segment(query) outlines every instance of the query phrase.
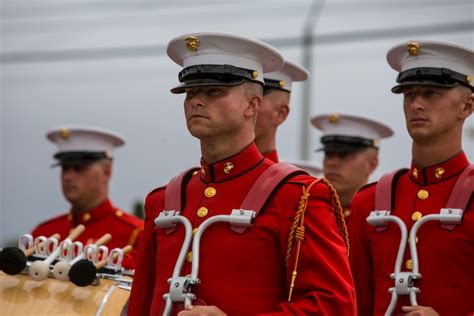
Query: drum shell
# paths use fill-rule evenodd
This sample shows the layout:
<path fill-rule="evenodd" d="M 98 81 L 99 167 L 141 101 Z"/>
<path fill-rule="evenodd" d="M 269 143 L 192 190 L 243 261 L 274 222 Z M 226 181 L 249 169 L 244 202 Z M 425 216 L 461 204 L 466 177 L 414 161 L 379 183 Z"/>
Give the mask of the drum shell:
<path fill-rule="evenodd" d="M 72 283 L 49 278 L 43 281 L 39 282 L 33 280 L 27 275 L 22 274 L 14 276 L 7 275 L 0 271 L 0 299 L 1 313 L 4 315 L 96 315 L 101 307 L 101 315 L 120 315 L 122 312 L 130 295 L 129 291 L 118 287 L 116 281 L 110 280 L 100 279 L 100 284 L 96 286 L 78 287 Z"/>

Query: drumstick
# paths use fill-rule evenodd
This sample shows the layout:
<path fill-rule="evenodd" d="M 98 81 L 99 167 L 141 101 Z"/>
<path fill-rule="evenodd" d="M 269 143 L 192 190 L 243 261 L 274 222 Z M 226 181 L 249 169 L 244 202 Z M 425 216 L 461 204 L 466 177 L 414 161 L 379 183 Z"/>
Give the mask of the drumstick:
<path fill-rule="evenodd" d="M 31 256 L 35 251 L 34 247 L 29 248 L 24 251 L 16 247 L 5 247 L 0 253 L 0 270 L 1 270 L 10 275 L 16 275 L 20 273 L 20 272 L 24 270 L 27 264 L 27 257 Z M 47 239 L 54 238 L 58 240 L 61 236 L 58 234 L 54 234 Z M 43 243 L 42 242 L 38 245 L 41 247 Z"/>
<path fill-rule="evenodd" d="M 45 260 L 34 261 L 31 265 L 29 269 L 29 274 L 33 280 L 40 281 L 44 280 L 48 277 L 49 271 L 49 265 L 58 257 L 61 247 L 57 247 Z M 77 238 L 85 229 L 84 225 L 80 224 L 75 228 L 71 231 L 69 235 L 63 242 L 67 242 L 67 241 L 71 242 Z"/>
<path fill-rule="evenodd" d="M 62 260 L 58 262 L 57 262 L 53 268 L 53 274 L 55 278 L 61 280 L 66 281 L 70 280 L 68 274 L 71 267 L 73 265 L 77 262 L 85 257 L 85 252 L 83 252 L 68 263 L 66 260 Z M 112 236 L 108 233 L 106 233 L 99 239 L 94 243 L 94 245 L 99 246 L 103 245 L 107 243 L 111 240 Z"/>
<path fill-rule="evenodd" d="M 84 287 L 93 283 L 96 277 L 97 271 L 102 268 L 106 266 L 108 259 L 102 260 L 94 264 L 88 260 L 84 259 L 77 262 L 73 265 L 69 271 L 69 278 L 75 285 L 79 286 Z M 124 255 L 131 251 L 133 247 L 129 245 L 121 249 Z M 118 254 L 116 252 L 113 259 L 115 259 Z"/>

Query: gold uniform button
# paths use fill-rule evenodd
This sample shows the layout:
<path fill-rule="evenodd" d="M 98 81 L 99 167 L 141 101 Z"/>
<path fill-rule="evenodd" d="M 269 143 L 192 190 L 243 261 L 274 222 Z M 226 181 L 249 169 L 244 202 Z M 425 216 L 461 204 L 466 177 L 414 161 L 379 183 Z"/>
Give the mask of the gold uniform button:
<path fill-rule="evenodd" d="M 192 251 L 188 252 L 187 257 L 186 255 L 186 260 L 191 263 L 192 261 Z"/>
<path fill-rule="evenodd" d="M 412 174 L 414 178 L 418 178 L 418 171 L 415 167 L 412 172 Z"/>
<path fill-rule="evenodd" d="M 82 216 L 82 220 L 85 222 L 89 220 L 90 220 L 91 216 L 89 213 L 86 213 Z"/>
<path fill-rule="evenodd" d="M 435 177 L 439 179 L 442 178 L 442 177 L 445 172 L 444 168 L 437 168 L 435 171 Z"/>
<path fill-rule="evenodd" d="M 205 189 L 204 193 L 207 198 L 210 198 L 215 196 L 216 194 L 216 189 L 212 187 L 209 187 Z"/>
<path fill-rule="evenodd" d="M 410 270 L 414 269 L 413 268 L 413 263 L 412 259 L 408 259 L 405 264 L 406 268 Z"/>
<path fill-rule="evenodd" d="M 203 218 L 201 217 L 205 217 L 208 213 L 208 209 L 205 207 L 200 207 L 197 212 L 198 217 Z"/>
<path fill-rule="evenodd" d="M 123 211 L 119 210 L 118 209 L 115 213 L 116 216 L 119 217 L 123 216 Z"/>
<path fill-rule="evenodd" d="M 351 210 L 345 210 L 344 213 L 344 215 L 346 218 L 350 216 L 351 212 Z"/>
<path fill-rule="evenodd" d="M 416 221 L 420 220 L 423 216 L 421 212 L 417 211 L 413 212 L 411 217 L 412 221 L 416 222 Z"/>
<path fill-rule="evenodd" d="M 429 196 L 429 192 L 426 190 L 421 189 L 421 190 L 418 191 L 417 196 L 419 199 L 424 200 L 428 198 Z"/>
<path fill-rule="evenodd" d="M 197 171 L 195 171 L 191 174 L 194 176 L 199 172 Z"/>
<path fill-rule="evenodd" d="M 195 228 L 192 230 L 192 234 L 195 235 L 198 229 L 199 228 Z"/>

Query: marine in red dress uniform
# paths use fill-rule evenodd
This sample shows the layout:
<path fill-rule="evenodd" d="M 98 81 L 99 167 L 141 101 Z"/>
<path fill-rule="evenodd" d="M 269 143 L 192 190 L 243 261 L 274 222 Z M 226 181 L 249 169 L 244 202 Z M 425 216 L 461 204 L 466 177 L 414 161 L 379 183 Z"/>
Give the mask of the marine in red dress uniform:
<path fill-rule="evenodd" d="M 370 176 L 378 165 L 378 156 L 380 145 L 380 140 L 393 135 L 392 129 L 386 125 L 370 118 L 345 114 L 334 113 L 319 115 L 312 117 L 311 122 L 313 126 L 320 130 L 323 134 L 320 139 L 320 143 L 324 146 L 316 151 L 324 151 L 323 166 L 324 177 L 329 180 L 336 189 L 342 205 L 346 222 L 349 221 L 351 213 L 351 202 L 354 195 L 362 186 L 366 185 Z"/>
<path fill-rule="evenodd" d="M 287 301 L 294 257 L 285 265 L 288 238 L 304 185 L 309 185 L 315 178 L 305 175 L 297 175 L 286 181 L 270 199 L 257 217 L 253 226 L 240 235 L 231 229 L 229 224 L 221 223 L 210 226 L 203 234 L 200 245 L 200 263 L 199 278 L 202 282 L 193 289 L 197 297 L 191 310 L 180 311 L 180 315 L 333 315 L 355 315 L 353 284 L 348 265 L 344 243 L 335 220 L 328 187 L 323 184 L 317 184 L 312 188 L 305 217 L 305 235 L 299 259 L 298 275 L 291 303 Z M 254 133 L 254 118 L 258 110 L 251 104 L 261 101 L 261 91 L 242 101 L 241 96 L 257 87 L 262 78 L 243 77 L 241 69 L 234 69 L 234 79 L 229 81 L 241 80 L 238 86 L 214 81 L 214 85 L 225 87 L 205 86 L 209 79 L 220 76 L 220 69 L 217 65 L 212 73 L 205 74 L 189 82 L 183 77 L 184 84 L 175 92 L 186 92 L 185 109 L 189 129 L 192 135 L 200 138 L 202 154 L 201 169 L 193 174 L 185 187 L 185 203 L 181 214 L 187 218 L 195 229 L 212 216 L 230 213 L 234 208 L 238 208 L 256 180 L 273 163 L 261 155 L 252 140 Z M 162 295 L 170 291 L 167 279 L 171 277 L 184 237 L 184 229 L 181 224 L 170 234 L 155 226 L 154 220 L 165 207 L 165 186 L 153 191 L 147 196 L 145 206 L 146 213 L 144 242 L 139 258 L 130 300 L 129 315 L 154 315 L 162 313 L 165 303 Z M 202 33 L 173 39 L 168 47 L 168 55 L 182 65 L 182 54 L 194 55 L 190 40 L 199 42 L 204 53 L 222 54 L 219 49 L 227 49 L 234 54 L 250 55 L 252 51 L 262 52 L 268 56 L 264 62 L 258 56 L 253 58 L 268 67 L 280 67 L 267 63 L 281 58 L 272 48 L 255 40 L 222 34 Z M 218 146 L 215 141 L 211 147 L 204 135 L 218 140 L 230 121 L 240 123 L 231 137 L 234 141 L 227 143 L 235 152 L 209 162 L 210 152 Z M 182 276 L 191 273 L 193 254 L 189 252 L 181 273 Z M 193 68 L 200 69 L 200 64 L 193 66 L 193 60 L 184 62 L 189 66 L 182 73 L 192 73 Z M 228 52 L 225 64 L 232 65 L 235 60 Z M 182 310 L 182 305 L 175 303 L 173 312 Z M 233 108 L 232 117 L 225 115 Z M 204 56 L 198 62 L 204 64 Z M 244 70 L 251 74 L 256 74 L 251 70 Z"/>
<path fill-rule="evenodd" d="M 86 244 L 93 243 L 106 233 L 111 234 L 112 238 L 106 245 L 110 250 L 114 248 L 122 248 L 129 244 L 135 249 L 126 255 L 123 262 L 123 266 L 127 268 L 134 268 L 136 263 L 138 252 L 137 248 L 141 239 L 144 226 L 142 220 L 123 211 L 113 205 L 109 199 L 108 199 L 93 209 L 76 214 L 70 212 L 58 216 L 39 224 L 32 232 L 33 237 L 42 236 L 50 236 L 55 233 L 59 233 L 62 239 L 67 237 L 71 229 L 80 224 L 85 225 L 85 230 L 76 240 Z"/>
<path fill-rule="evenodd" d="M 419 305 L 431 306 L 441 315 L 465 316 L 470 311 L 474 311 L 472 296 L 474 292 L 474 242 L 473 238 L 474 226 L 474 203 L 471 202 L 464 214 L 462 223 L 452 231 L 442 228 L 439 222 L 434 221 L 423 224 L 418 233 L 417 250 L 422 278 L 414 283 L 422 290 L 417 296 Z M 384 315 L 390 301 L 390 294 L 387 290 L 395 284 L 390 276 L 393 271 L 400 240 L 400 229 L 394 224 L 390 223 L 387 230 L 378 232 L 364 221 L 374 208 L 375 185 L 371 184 L 362 189 L 353 199 L 353 212 L 350 224 L 351 263 L 357 290 L 359 315 Z M 470 164 L 463 152 L 445 162 L 422 168 L 413 163 L 409 171 L 400 177 L 397 183 L 394 198 L 396 202 L 391 214 L 400 217 L 407 226 L 409 232 L 414 223 L 422 217 L 431 214 L 438 214 L 446 204 L 453 187 L 462 171 Z M 408 248 L 403 261 L 402 271 L 412 270 L 412 262 Z M 400 297 L 396 312 L 401 313 L 401 306 L 411 305 L 407 297 Z"/>
<path fill-rule="evenodd" d="M 309 76 L 309 72 L 304 68 L 286 59 L 283 66 L 280 70 L 264 74 L 264 89 L 262 103 L 260 107 L 255 128 L 255 142 L 260 152 L 268 159 L 274 162 L 278 162 L 279 160 L 276 148 L 276 135 L 278 127 L 286 120 L 290 110 L 289 106 L 293 82 L 300 81 L 305 81 Z"/>
<path fill-rule="evenodd" d="M 61 167 L 61 183 L 64 196 L 71 205 L 70 211 L 42 223 L 33 230 L 32 235 L 36 237 L 42 235 L 47 237 L 58 232 L 63 239 L 68 236 L 70 230 L 80 224 L 85 225 L 85 231 L 76 239 L 84 244 L 92 243 L 108 232 L 112 237 L 110 242 L 105 245 L 110 249 L 121 248 L 130 245 L 135 248 L 123 258 L 123 266 L 130 269 L 135 267 L 144 224 L 142 220 L 123 211 L 112 204 L 108 197 L 108 185 L 112 170 L 112 150 L 116 147 L 121 146 L 124 142 L 121 136 L 105 129 L 86 126 L 65 126 L 60 128 L 54 129 L 47 134 L 48 139 L 58 146 L 58 150 L 54 156 L 58 161 L 56 165 Z"/>
<path fill-rule="evenodd" d="M 417 221 L 428 214 L 439 214 L 441 208 L 445 207 L 455 184 L 463 170 L 470 164 L 461 147 L 462 125 L 472 112 L 473 103 L 472 88 L 467 76 L 472 76 L 474 55 L 471 50 L 449 44 L 429 42 L 412 42 L 397 46 L 389 52 L 388 59 L 391 66 L 400 72 L 397 85 L 391 91 L 404 93 L 404 108 L 408 131 L 413 140 L 413 159 L 410 169 L 399 178 L 393 190 L 391 215 L 399 217 L 405 224 L 409 232 Z M 465 316 L 474 314 L 474 233 L 474 204 L 472 197 L 464 210 L 462 221 L 451 230 L 444 228 L 439 221 L 430 221 L 421 226 L 416 239 L 419 267 L 422 278 L 415 281 L 414 285 L 422 291 L 417 296 L 418 306 L 411 306 L 407 295 L 400 295 L 393 315 L 442 315 Z M 387 290 L 395 284 L 389 276 L 393 273 L 400 240 L 400 228 L 394 223 L 389 223 L 387 229 L 379 231 L 365 222 L 369 213 L 375 209 L 375 183 L 362 188 L 353 200 L 353 212 L 349 227 L 351 249 L 350 260 L 356 286 L 359 315 L 384 315 L 392 296 Z M 412 271 L 413 263 L 407 246 L 403 259 L 402 271 Z M 454 72 L 456 76 L 443 75 Z"/>

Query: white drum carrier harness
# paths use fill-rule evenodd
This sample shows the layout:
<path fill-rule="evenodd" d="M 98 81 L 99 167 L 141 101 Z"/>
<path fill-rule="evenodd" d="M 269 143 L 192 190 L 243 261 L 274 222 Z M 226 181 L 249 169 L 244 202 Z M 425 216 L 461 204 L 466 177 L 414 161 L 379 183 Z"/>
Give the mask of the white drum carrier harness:
<path fill-rule="evenodd" d="M 416 294 L 421 291 L 413 283 L 423 275 L 419 272 L 419 265 L 416 244 L 416 240 L 417 232 L 424 223 L 435 220 L 440 222 L 441 226 L 445 229 L 452 230 L 456 225 L 461 223 L 463 212 L 467 206 L 474 190 L 474 165 L 470 164 L 460 175 L 451 193 L 445 208 L 441 208 L 439 214 L 433 214 L 424 216 L 414 224 L 409 234 L 408 240 L 410 252 L 413 263 L 413 268 L 411 272 L 401 271 L 402 262 L 404 255 L 407 242 L 407 228 L 404 222 L 397 216 L 391 215 L 392 203 L 392 197 L 396 182 L 400 176 L 406 169 L 398 170 L 384 175 L 376 185 L 375 202 L 375 210 L 370 213 L 366 220 L 369 225 L 376 227 L 376 231 L 382 231 L 386 229 L 389 222 L 394 222 L 399 226 L 401 233 L 401 238 L 394 269 L 394 273 L 390 276 L 394 281 L 394 286 L 389 289 L 392 295 L 390 303 L 385 313 L 386 316 L 391 316 L 397 303 L 398 295 L 409 295 L 411 304 L 417 306 Z"/>
<path fill-rule="evenodd" d="M 180 302 L 189 307 L 196 298 L 192 291 L 193 287 L 201 283 L 198 278 L 200 241 L 204 231 L 211 225 L 220 222 L 229 222 L 232 230 L 238 233 L 242 233 L 248 228 L 252 226 L 256 218 L 268 199 L 277 188 L 289 178 L 297 174 L 307 174 L 306 172 L 292 165 L 284 163 L 276 163 L 267 168 L 258 178 L 249 191 L 238 209 L 233 209 L 230 215 L 216 215 L 205 220 L 196 230 L 192 239 L 193 229 L 189 220 L 180 214 L 185 200 L 183 190 L 191 174 L 198 169 L 193 168 L 183 172 L 171 180 L 165 191 L 165 208 L 154 221 L 157 226 L 169 234 L 177 229 L 177 223 L 181 223 L 185 228 L 185 237 L 171 278 L 167 280 L 170 285 L 169 293 L 164 294 L 163 297 L 166 303 L 163 315 L 170 315 L 173 303 Z M 186 255 L 192 240 L 192 252 L 193 256 L 191 274 L 187 276 L 180 276 Z"/>

